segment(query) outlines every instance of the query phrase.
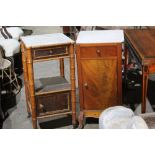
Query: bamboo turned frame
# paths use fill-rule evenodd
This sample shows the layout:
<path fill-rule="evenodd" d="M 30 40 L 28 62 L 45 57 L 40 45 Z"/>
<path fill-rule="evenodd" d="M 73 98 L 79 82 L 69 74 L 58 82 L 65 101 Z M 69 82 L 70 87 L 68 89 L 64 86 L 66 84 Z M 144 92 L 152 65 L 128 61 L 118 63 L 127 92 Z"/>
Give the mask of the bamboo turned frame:
<path fill-rule="evenodd" d="M 24 76 L 25 88 L 26 102 L 26 103 L 28 115 L 29 117 L 30 115 L 31 111 L 30 113 L 30 108 L 28 104 L 29 104 L 28 93 L 27 82 L 28 84 L 28 74 L 27 67 L 26 58 L 25 53 L 26 55 L 25 51 L 24 46 L 25 45 L 21 44 L 22 56 L 23 68 Z"/>
<path fill-rule="evenodd" d="M 37 109 L 35 97 L 34 76 L 33 66 L 33 62 L 35 62 L 32 57 L 33 48 L 26 48 L 26 47 L 22 41 L 21 45 L 22 51 L 22 56 L 24 75 L 25 89 L 26 99 L 27 111 L 30 116 L 31 113 L 32 117 L 32 122 L 33 128 L 37 128 Z M 70 71 L 70 75 L 71 87 L 71 93 L 72 117 L 72 122 L 74 129 L 76 125 L 76 95 L 75 76 L 75 57 L 74 48 L 74 44 L 69 44 L 71 45 L 65 45 L 69 47 Z M 59 59 L 60 69 L 60 75 L 63 77 L 65 77 L 64 68 L 64 58 L 67 56 L 61 56 L 60 58 L 58 57 L 52 58 L 54 59 L 49 58 L 49 60 Z M 42 61 L 45 59 L 41 59 L 38 61 Z"/>
<path fill-rule="evenodd" d="M 32 122 L 33 128 L 37 128 L 37 115 L 36 108 L 35 97 L 34 82 L 34 78 L 33 74 L 34 76 L 33 67 L 33 62 L 31 53 L 31 49 L 30 48 L 26 50 L 27 54 L 27 60 L 28 74 L 29 84 L 30 98 L 32 113 Z"/>
<path fill-rule="evenodd" d="M 69 49 L 70 53 L 70 73 L 71 87 L 71 95 L 72 109 L 72 122 L 74 128 L 76 125 L 76 93 L 75 78 L 75 56 L 74 49 L 74 45 L 70 45 Z"/>

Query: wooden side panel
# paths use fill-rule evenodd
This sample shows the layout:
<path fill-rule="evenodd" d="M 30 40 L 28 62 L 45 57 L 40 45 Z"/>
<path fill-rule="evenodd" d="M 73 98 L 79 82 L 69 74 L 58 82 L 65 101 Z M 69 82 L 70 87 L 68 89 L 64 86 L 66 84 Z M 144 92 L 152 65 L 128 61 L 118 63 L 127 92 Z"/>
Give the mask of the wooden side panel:
<path fill-rule="evenodd" d="M 91 60 L 92 59 L 88 60 L 81 60 L 82 72 L 82 78 L 83 83 L 82 84 L 83 90 L 83 94 L 84 98 L 83 99 L 84 105 L 84 109 L 87 110 L 101 110 L 107 108 L 107 107 L 117 105 L 118 101 L 117 103 L 117 59 Z"/>

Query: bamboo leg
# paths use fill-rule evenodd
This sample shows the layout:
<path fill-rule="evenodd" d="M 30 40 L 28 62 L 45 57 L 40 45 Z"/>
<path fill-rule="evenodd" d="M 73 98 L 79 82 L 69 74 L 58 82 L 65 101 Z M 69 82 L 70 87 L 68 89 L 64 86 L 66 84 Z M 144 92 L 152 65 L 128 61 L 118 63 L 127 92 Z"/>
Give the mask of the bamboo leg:
<path fill-rule="evenodd" d="M 70 72 L 71 86 L 71 96 L 72 110 L 72 122 L 74 128 L 76 125 L 76 94 L 75 79 L 75 60 L 74 49 L 74 45 L 70 45 Z"/>
<path fill-rule="evenodd" d="M 33 128 L 37 128 L 37 117 L 36 108 L 35 97 L 34 84 L 34 80 L 33 65 L 31 53 L 31 49 L 27 49 L 27 57 L 28 73 L 29 84 L 30 94 L 30 98 L 32 113 L 32 120 Z"/>
<path fill-rule="evenodd" d="M 82 85 L 82 78 L 81 73 L 82 71 L 81 70 L 82 66 L 81 68 L 80 55 L 80 46 L 78 46 L 80 45 L 76 46 L 76 50 L 77 62 L 78 75 L 78 79 L 79 93 L 79 99 L 80 103 L 79 101 L 80 105 L 80 113 L 78 117 L 78 120 L 79 124 L 78 128 L 81 129 L 84 127 L 84 117 L 85 119 L 84 112 L 84 107 L 83 100 L 83 96 L 82 91 L 83 93 L 83 86 L 82 88 L 83 83 Z"/>
<path fill-rule="evenodd" d="M 64 59 L 62 57 L 59 61 L 60 63 L 60 74 L 63 78 L 64 76 Z"/>
<path fill-rule="evenodd" d="M 142 69 L 142 101 L 141 112 L 144 113 L 146 112 L 146 99 L 147 93 L 148 79 L 148 67 L 147 66 L 143 66 Z"/>
<path fill-rule="evenodd" d="M 22 51 L 22 61 L 23 65 L 24 79 L 25 88 L 26 102 L 27 110 L 28 114 L 28 118 L 30 115 L 30 108 L 28 104 L 28 92 L 27 88 L 28 78 L 27 68 L 26 59 L 24 51 L 24 47 L 22 43 L 21 47 Z"/>

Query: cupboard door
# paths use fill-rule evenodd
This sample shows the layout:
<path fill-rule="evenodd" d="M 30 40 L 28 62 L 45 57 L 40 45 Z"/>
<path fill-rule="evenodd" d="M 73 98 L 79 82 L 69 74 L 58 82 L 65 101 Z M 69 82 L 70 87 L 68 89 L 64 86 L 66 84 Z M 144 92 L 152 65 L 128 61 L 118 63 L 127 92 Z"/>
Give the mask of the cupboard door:
<path fill-rule="evenodd" d="M 81 60 L 82 74 L 82 78 L 83 98 L 83 105 L 85 110 L 101 110 L 111 106 L 117 105 L 117 59 L 108 59 L 100 60 L 90 59 L 84 60 L 85 59 Z"/>

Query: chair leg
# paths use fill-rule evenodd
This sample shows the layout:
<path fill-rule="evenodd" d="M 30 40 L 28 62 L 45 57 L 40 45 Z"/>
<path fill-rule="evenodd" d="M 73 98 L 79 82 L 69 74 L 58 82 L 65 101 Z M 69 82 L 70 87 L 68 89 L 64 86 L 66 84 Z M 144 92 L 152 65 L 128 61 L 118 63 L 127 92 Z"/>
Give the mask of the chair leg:
<path fill-rule="evenodd" d="M 3 69 L 2 72 L 2 82 L 4 77 Z"/>
<path fill-rule="evenodd" d="M 9 74 L 10 86 L 10 93 L 12 93 L 12 77 L 11 70 L 11 66 L 9 69 Z"/>
<path fill-rule="evenodd" d="M 12 85 L 14 85 L 15 88 L 18 92 L 20 88 L 16 74 L 12 69 L 11 71 L 11 75 L 12 77 L 13 75 L 13 80 L 11 76 L 11 79 Z"/>
<path fill-rule="evenodd" d="M 10 66 L 10 76 L 11 74 L 10 78 L 13 85 L 15 86 L 16 90 L 20 89 L 19 88 L 19 86 L 17 78 L 15 73 L 13 69 L 12 70 Z M 14 82 L 15 79 L 16 85 Z M 13 79 L 12 81 L 12 77 L 13 75 Z"/>
<path fill-rule="evenodd" d="M 16 82 L 17 87 L 16 87 L 18 91 L 20 88 L 17 77 L 15 72 L 13 70 L 13 74 Z"/>
<path fill-rule="evenodd" d="M 5 70 L 4 72 L 6 76 L 9 80 L 10 88 L 12 92 L 12 84 L 14 86 L 17 91 L 17 93 L 20 89 L 20 88 L 17 77 L 15 73 L 11 68 L 12 67 L 9 68 L 9 72 L 8 74 Z"/>
<path fill-rule="evenodd" d="M 10 84 L 12 81 L 11 70 L 11 66 L 9 69 L 10 79 L 9 77 L 10 80 Z"/>

